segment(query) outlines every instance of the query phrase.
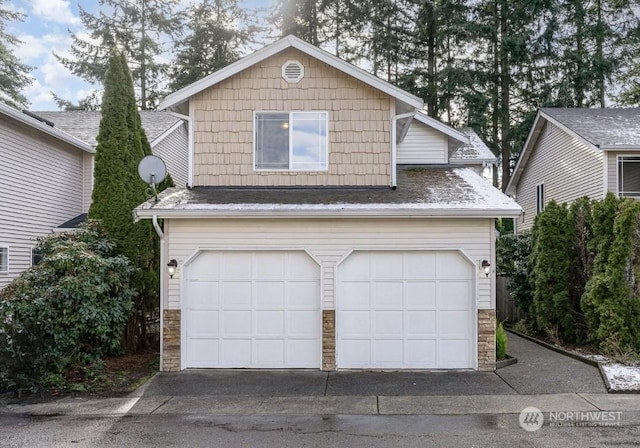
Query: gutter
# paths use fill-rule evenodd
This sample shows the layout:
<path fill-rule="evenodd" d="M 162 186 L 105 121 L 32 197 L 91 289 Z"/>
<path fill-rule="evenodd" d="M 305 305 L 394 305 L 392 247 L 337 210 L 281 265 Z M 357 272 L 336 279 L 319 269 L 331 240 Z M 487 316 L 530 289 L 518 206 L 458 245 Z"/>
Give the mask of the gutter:
<path fill-rule="evenodd" d="M 193 185 L 193 169 L 194 137 L 194 133 L 193 120 L 191 115 L 186 115 L 170 110 L 169 114 L 177 118 L 184 120 L 188 123 L 188 171 L 187 188 L 191 188 Z M 191 113 L 192 102 L 189 100 L 189 108 Z"/>
<path fill-rule="evenodd" d="M 396 125 L 398 120 L 403 118 L 407 118 L 415 116 L 417 109 L 412 110 L 414 111 L 393 116 L 391 124 L 391 188 L 394 189 L 397 187 L 397 175 L 396 170 L 397 150 L 396 133 L 397 135 Z"/>
<path fill-rule="evenodd" d="M 153 226 L 160 239 L 160 251 L 159 276 L 160 286 L 159 290 L 160 310 L 160 319 L 161 323 L 160 328 L 160 367 L 162 370 L 163 350 L 163 340 L 164 330 L 163 332 L 164 324 L 163 326 L 164 305 L 166 294 L 165 284 L 166 282 L 166 272 L 164 268 L 165 264 L 165 255 L 164 234 L 158 223 L 158 217 L 154 214 L 152 217 Z"/>

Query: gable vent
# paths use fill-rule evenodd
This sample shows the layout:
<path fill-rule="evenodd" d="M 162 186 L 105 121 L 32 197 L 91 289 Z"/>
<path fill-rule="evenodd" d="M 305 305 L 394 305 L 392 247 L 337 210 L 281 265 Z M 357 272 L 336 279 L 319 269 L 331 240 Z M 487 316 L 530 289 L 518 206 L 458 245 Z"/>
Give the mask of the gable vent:
<path fill-rule="evenodd" d="M 287 61 L 282 67 L 282 76 L 287 82 L 292 83 L 297 83 L 303 78 L 304 74 L 304 67 L 300 62 L 296 61 Z"/>

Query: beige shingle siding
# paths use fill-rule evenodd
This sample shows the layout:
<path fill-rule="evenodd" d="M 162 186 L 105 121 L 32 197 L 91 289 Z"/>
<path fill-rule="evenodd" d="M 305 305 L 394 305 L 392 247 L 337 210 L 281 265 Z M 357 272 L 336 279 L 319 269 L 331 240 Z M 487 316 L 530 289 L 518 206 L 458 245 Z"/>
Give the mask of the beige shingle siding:
<path fill-rule="evenodd" d="M 532 227 L 536 214 L 536 186 L 543 182 L 544 186 L 545 205 L 553 199 L 560 203 L 569 203 L 583 196 L 588 196 L 594 199 L 599 199 L 603 197 L 604 187 L 604 157 L 602 152 L 596 151 L 554 126 L 550 134 L 543 130 L 533 150 L 518 184 L 516 191 L 516 200 L 523 208 L 525 213 L 523 219 L 518 220 L 517 225 L 518 232 L 528 230 Z"/>
<path fill-rule="evenodd" d="M 293 185 L 390 185 L 390 120 L 393 101 L 390 96 L 294 49 L 288 49 L 194 96 L 195 125 L 194 130 L 194 186 L 237 185 Z M 316 110 L 329 112 L 329 143 L 328 172 L 255 172 L 253 164 L 253 115 L 255 111 L 292 111 Z M 305 66 L 305 77 L 298 83 L 287 83 L 281 76 L 281 67 L 287 60 L 297 60 Z"/>
<path fill-rule="evenodd" d="M 323 308 L 332 310 L 335 305 L 335 289 L 336 265 L 354 249 L 371 250 L 428 250 L 461 249 L 476 263 L 484 258 L 493 262 L 491 240 L 493 224 L 491 219 L 359 219 L 321 220 L 286 219 L 268 220 L 227 219 L 223 220 L 199 219 L 168 219 L 171 231 L 166 233 L 168 248 L 167 259 L 176 258 L 180 266 L 200 248 L 219 250 L 252 250 L 271 249 L 306 250 L 322 264 Z M 492 309 L 496 306 L 491 293 L 493 275 L 487 278 L 483 274 L 478 276 L 478 308 Z M 169 280 L 169 292 L 165 306 L 169 309 L 180 309 L 180 273 Z"/>
<path fill-rule="evenodd" d="M 397 164 L 440 164 L 448 162 L 448 145 L 446 136 L 442 133 L 416 120 L 413 120 L 403 141 L 397 147 Z"/>
<path fill-rule="evenodd" d="M 0 274 L 0 289 L 31 265 L 31 249 L 35 243 L 34 238 L 51 232 L 53 228 L 82 213 L 84 207 L 83 194 L 83 151 L 44 135 L 34 129 L 11 123 L 3 119 L 0 123 L 0 224 L 0 244 L 9 245 L 9 274 Z"/>
<path fill-rule="evenodd" d="M 188 132 L 187 125 L 183 123 L 160 141 L 153 147 L 153 154 L 163 159 L 172 178 L 176 186 L 183 187 L 188 183 Z"/>

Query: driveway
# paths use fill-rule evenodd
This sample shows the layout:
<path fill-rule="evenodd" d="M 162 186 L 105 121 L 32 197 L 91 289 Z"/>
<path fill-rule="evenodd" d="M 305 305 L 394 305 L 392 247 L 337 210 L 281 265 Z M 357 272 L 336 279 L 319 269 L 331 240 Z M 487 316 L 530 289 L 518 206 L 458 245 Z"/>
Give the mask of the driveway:
<path fill-rule="evenodd" d="M 458 396 L 481 395 L 524 395 L 570 393 L 607 393 L 597 368 L 565 356 L 510 333 L 508 337 L 509 348 L 508 353 L 518 359 L 518 363 L 493 372 L 459 371 L 352 371 L 322 372 L 314 370 L 289 370 L 271 371 L 249 370 L 188 370 L 183 372 L 158 374 L 145 386 L 144 396 L 259 396 L 263 397 L 322 396 Z"/>

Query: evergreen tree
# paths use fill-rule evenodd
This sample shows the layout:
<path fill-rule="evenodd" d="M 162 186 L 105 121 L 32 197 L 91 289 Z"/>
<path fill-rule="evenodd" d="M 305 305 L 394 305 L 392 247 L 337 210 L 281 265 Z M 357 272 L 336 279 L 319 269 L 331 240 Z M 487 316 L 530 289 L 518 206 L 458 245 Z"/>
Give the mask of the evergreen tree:
<path fill-rule="evenodd" d="M 22 14 L 6 8 L 2 6 L 5 0 L 0 0 L 0 100 L 14 107 L 19 108 L 27 103 L 27 99 L 20 91 L 32 83 L 32 79 L 30 76 L 31 67 L 20 62 L 13 52 L 12 47 L 20 43 L 18 39 L 6 31 L 6 22 L 15 21 L 22 21 L 24 17 Z"/>
<path fill-rule="evenodd" d="M 320 42 L 319 37 L 319 30 L 322 26 L 320 22 L 320 18 L 318 4 L 318 0 L 277 0 L 268 20 L 273 23 L 279 32 L 281 38 L 288 35 L 293 35 L 309 43 L 317 46 Z"/>
<path fill-rule="evenodd" d="M 124 54 L 114 50 L 110 55 L 105 78 L 105 86 L 102 104 L 102 115 L 97 142 L 94 173 L 95 180 L 89 217 L 100 220 L 115 243 L 117 250 L 128 258 L 137 269 L 134 274 L 132 284 L 137 291 L 137 295 L 134 301 L 134 310 L 127 329 L 127 349 L 133 352 L 143 341 L 145 304 L 157 297 L 157 273 L 153 270 L 156 244 L 155 234 L 149 221 L 132 223 L 132 209 L 147 199 L 144 183 L 138 178 L 137 169 L 139 161 L 146 155 L 151 154 L 150 146 L 141 124 L 141 119 L 136 107 L 133 83 Z"/>
<path fill-rule="evenodd" d="M 157 60 L 158 56 L 167 50 L 162 42 L 171 41 L 181 30 L 181 15 L 175 11 L 179 0 L 99 0 L 100 10 L 95 16 L 79 6 L 80 17 L 84 26 L 90 36 L 90 40 L 85 40 L 76 34 L 72 33 L 71 57 L 67 58 L 55 55 L 58 60 L 74 74 L 92 83 L 100 83 L 104 80 L 110 49 L 121 48 L 132 64 L 132 75 L 139 93 L 138 103 L 142 110 L 153 109 L 163 93 L 163 83 L 166 79 L 168 65 Z"/>
<path fill-rule="evenodd" d="M 251 26 L 242 29 L 237 26 L 247 23 L 248 17 L 246 13 L 239 5 L 239 0 L 204 0 L 200 3 L 192 6 L 188 11 L 189 34 L 177 43 L 177 55 L 170 74 L 170 89 L 174 91 L 192 83 L 237 60 L 241 54 L 241 48 L 251 41 L 256 30 Z"/>

